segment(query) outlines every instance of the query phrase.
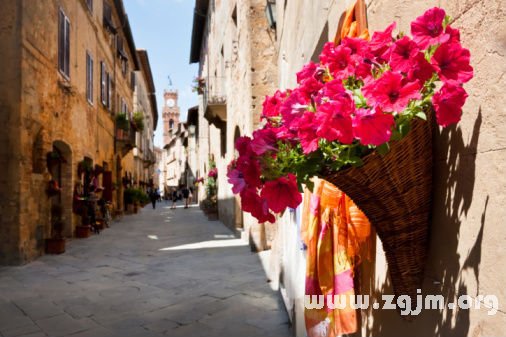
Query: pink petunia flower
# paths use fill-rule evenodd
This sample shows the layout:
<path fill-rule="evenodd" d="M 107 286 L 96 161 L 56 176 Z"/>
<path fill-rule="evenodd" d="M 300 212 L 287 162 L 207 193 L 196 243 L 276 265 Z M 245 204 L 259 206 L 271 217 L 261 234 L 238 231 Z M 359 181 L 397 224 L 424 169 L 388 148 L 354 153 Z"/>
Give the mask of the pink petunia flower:
<path fill-rule="evenodd" d="M 282 116 L 283 121 L 287 128 L 291 128 L 291 125 L 294 120 L 300 117 L 307 108 L 309 103 L 309 101 L 301 91 L 297 88 L 292 91 L 288 97 L 283 103 L 280 108 L 280 112 Z"/>
<path fill-rule="evenodd" d="M 240 171 L 245 182 L 249 187 L 261 187 L 261 179 L 260 181 L 261 171 L 260 164 L 258 160 L 252 157 L 248 157 L 240 156 L 237 161 L 236 169 Z"/>
<path fill-rule="evenodd" d="M 296 208 L 302 201 L 302 197 L 297 186 L 296 176 L 289 173 L 287 176 L 279 178 L 273 181 L 267 181 L 264 186 L 261 192 L 261 197 L 266 199 L 269 207 L 273 212 L 278 213 L 283 212 L 287 207 Z"/>
<path fill-rule="evenodd" d="M 316 133 L 317 127 L 315 124 L 315 113 L 311 112 L 305 112 L 298 122 L 298 128 L 297 135 L 300 141 L 301 146 L 304 154 L 308 154 L 317 150 L 318 148 L 318 137 Z"/>
<path fill-rule="evenodd" d="M 287 93 L 279 90 L 277 90 L 274 94 L 273 96 L 266 96 L 266 97 L 263 103 L 263 111 L 262 113 L 263 117 L 272 117 L 279 116 L 279 109 L 281 105 L 286 98 L 287 97 Z"/>
<path fill-rule="evenodd" d="M 389 55 L 384 55 L 389 49 L 393 42 L 392 33 L 396 26 L 396 22 L 393 22 L 383 31 L 374 32 L 369 43 L 369 47 L 374 56 L 379 60 L 377 61 L 385 60 L 389 60 Z"/>
<path fill-rule="evenodd" d="M 320 60 L 322 64 L 328 67 L 334 78 L 343 78 L 349 75 L 353 74 L 354 67 L 353 62 L 351 56 L 351 49 L 342 45 L 336 46 L 333 42 L 329 42 L 324 45 L 322 53 L 320 55 Z"/>
<path fill-rule="evenodd" d="M 449 34 L 449 40 L 446 42 L 451 43 L 460 43 L 460 32 L 458 29 L 454 28 L 453 28 L 449 25 L 447 25 L 445 31 L 445 33 Z"/>
<path fill-rule="evenodd" d="M 372 106 L 379 105 L 383 111 L 392 112 L 402 112 L 406 107 L 408 103 L 411 99 L 418 99 L 421 97 L 419 92 L 420 86 L 418 82 L 411 82 L 403 84 L 403 78 L 401 74 L 390 71 L 386 71 L 378 80 L 370 82 L 363 87 L 362 91 L 368 102 Z"/>
<path fill-rule="evenodd" d="M 349 99 L 343 98 L 344 99 L 328 102 L 323 104 L 318 107 L 316 118 L 318 122 L 319 126 L 317 130 L 317 135 L 329 141 L 337 140 L 344 144 L 350 144 L 353 140 L 353 135 L 351 114 L 355 108 L 353 102 L 350 97 Z"/>
<path fill-rule="evenodd" d="M 460 121 L 462 113 L 462 108 L 468 96 L 466 92 L 461 86 L 454 83 L 445 83 L 440 90 L 433 95 L 432 100 L 433 106 L 436 113 L 436 119 L 438 124 L 444 127 L 454 124 Z"/>
<path fill-rule="evenodd" d="M 275 132 L 270 128 L 263 128 L 253 132 L 253 138 L 251 142 L 251 148 L 254 153 L 259 156 L 263 154 L 268 151 L 277 151 L 277 140 Z"/>
<path fill-rule="evenodd" d="M 238 194 L 243 191 L 245 187 L 246 189 L 246 183 L 243 176 L 242 172 L 236 169 L 231 169 L 227 172 L 228 182 L 233 185 L 232 187 L 232 191 L 234 194 Z"/>
<path fill-rule="evenodd" d="M 353 131 L 355 138 L 358 138 L 363 145 L 373 145 L 378 146 L 390 140 L 393 124 L 394 126 L 394 119 L 392 114 L 385 114 L 378 108 L 373 109 L 359 109 L 355 111 L 355 115 L 353 119 Z"/>
<path fill-rule="evenodd" d="M 296 73 L 297 81 L 298 85 L 309 79 L 314 78 L 316 72 L 318 68 L 317 64 L 311 61 L 303 66 L 302 70 Z"/>
<path fill-rule="evenodd" d="M 439 76 L 442 81 L 454 80 L 460 83 L 464 83 L 470 80 L 473 76 L 473 69 L 470 64 L 470 52 L 459 44 L 461 43 L 445 43 L 438 47 L 431 60 L 432 64 L 437 71 Z"/>
<path fill-rule="evenodd" d="M 249 156 L 252 154 L 251 143 L 251 139 L 252 138 L 245 136 L 238 138 L 235 143 L 235 147 L 238 152 L 240 156 Z"/>
<path fill-rule="evenodd" d="M 428 10 L 421 16 L 415 19 L 411 24 L 411 31 L 414 41 L 419 45 L 421 49 L 425 49 L 430 46 L 443 43 L 449 40 L 450 35 L 443 30 L 443 21 L 445 17 L 445 10 L 435 7 Z"/>
<path fill-rule="evenodd" d="M 241 197 L 241 208 L 245 211 L 250 213 L 261 223 L 268 221 L 268 222 L 275 223 L 275 218 L 273 214 L 269 212 L 269 208 L 266 199 L 259 196 L 256 189 L 250 188 L 245 188 L 240 195 Z"/>
<path fill-rule="evenodd" d="M 424 83 L 431 78 L 435 70 L 433 66 L 426 60 L 424 55 L 421 51 L 413 58 L 413 62 L 408 72 L 407 77 L 407 81 L 412 82 L 417 80 L 421 83 Z"/>
<path fill-rule="evenodd" d="M 390 65 L 392 70 L 407 73 L 412 67 L 415 61 L 415 58 L 419 51 L 418 45 L 408 37 L 404 35 L 404 37 L 400 39 L 395 42 L 391 49 L 390 58 Z"/>

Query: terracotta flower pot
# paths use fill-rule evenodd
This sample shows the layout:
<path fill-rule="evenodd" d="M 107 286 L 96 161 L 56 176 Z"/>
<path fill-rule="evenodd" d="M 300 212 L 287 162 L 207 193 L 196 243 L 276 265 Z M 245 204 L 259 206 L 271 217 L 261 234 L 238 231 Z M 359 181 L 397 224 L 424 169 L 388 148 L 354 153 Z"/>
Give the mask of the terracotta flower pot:
<path fill-rule="evenodd" d="M 84 225 L 80 226 L 76 226 L 76 237 L 79 238 L 88 238 L 91 234 L 91 229 L 89 225 Z"/>
<path fill-rule="evenodd" d="M 49 254 L 61 254 L 65 252 L 65 241 L 64 237 L 59 239 L 46 239 L 46 253 Z"/>

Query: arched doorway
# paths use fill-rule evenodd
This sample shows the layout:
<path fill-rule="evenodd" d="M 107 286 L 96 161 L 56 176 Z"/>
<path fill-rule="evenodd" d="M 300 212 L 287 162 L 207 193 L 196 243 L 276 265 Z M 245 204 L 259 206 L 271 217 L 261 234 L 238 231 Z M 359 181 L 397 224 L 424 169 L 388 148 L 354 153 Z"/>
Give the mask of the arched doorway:
<path fill-rule="evenodd" d="M 51 206 L 57 205 L 61 207 L 61 218 L 63 225 L 62 235 L 66 237 L 72 237 L 73 230 L 72 221 L 72 203 L 73 193 L 72 170 L 72 151 L 69 145 L 61 140 L 53 141 L 52 150 L 48 155 L 48 169 L 52 180 L 56 181 L 61 190 L 61 192 L 55 195 L 51 196 Z"/>
<path fill-rule="evenodd" d="M 243 215 L 243 213 L 241 207 L 240 196 L 238 195 L 234 195 L 234 224 L 235 228 L 244 228 Z M 235 144 L 237 140 L 237 139 L 241 137 L 241 133 L 239 127 L 237 126 L 235 127 L 234 136 L 234 156 L 236 157 L 238 156 L 238 152 L 235 148 Z"/>

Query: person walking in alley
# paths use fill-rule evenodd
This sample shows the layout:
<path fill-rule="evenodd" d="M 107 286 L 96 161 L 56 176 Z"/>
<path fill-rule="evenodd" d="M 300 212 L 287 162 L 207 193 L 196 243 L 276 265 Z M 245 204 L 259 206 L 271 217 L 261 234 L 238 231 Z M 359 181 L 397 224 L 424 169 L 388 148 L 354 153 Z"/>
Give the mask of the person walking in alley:
<path fill-rule="evenodd" d="M 175 209 L 176 207 L 176 202 L 178 198 L 178 196 L 177 189 L 174 188 L 172 192 L 171 199 L 172 197 L 172 202 L 171 209 Z"/>
<path fill-rule="evenodd" d="M 189 200 L 190 192 L 187 186 L 184 186 L 182 190 L 183 197 L 185 201 L 185 209 L 189 207 Z"/>
<path fill-rule="evenodd" d="M 153 188 L 150 189 L 149 196 L 154 210 L 156 207 L 156 203 L 159 198 L 159 197 L 157 189 Z"/>

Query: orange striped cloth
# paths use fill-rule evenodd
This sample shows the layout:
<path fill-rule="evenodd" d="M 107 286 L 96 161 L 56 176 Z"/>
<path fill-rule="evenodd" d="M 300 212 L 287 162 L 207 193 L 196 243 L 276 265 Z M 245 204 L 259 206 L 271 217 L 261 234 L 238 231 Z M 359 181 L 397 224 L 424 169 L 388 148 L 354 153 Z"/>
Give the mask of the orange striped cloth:
<path fill-rule="evenodd" d="M 348 299 L 343 307 L 329 309 L 327 301 L 327 295 L 336 296 L 342 295 L 346 298 L 355 295 L 354 286 L 354 268 L 364 257 L 369 258 L 371 238 L 371 225 L 367 218 L 346 194 L 330 183 L 315 177 L 313 195 L 309 191 L 305 191 L 301 231 L 301 235 L 307 248 L 306 286 L 305 295 L 324 295 L 324 306 L 320 309 L 305 309 L 305 320 L 308 337 L 333 337 L 356 332 L 358 328 L 357 313 L 351 306 Z M 365 0 L 358 0 L 350 6 L 338 28 L 334 41 L 337 45 L 346 37 L 354 37 L 369 40 L 370 36 L 367 27 Z"/>
<path fill-rule="evenodd" d="M 313 193 L 305 192 L 301 230 L 303 240 L 307 247 L 306 289 L 304 295 L 324 295 L 324 304 L 322 308 L 305 309 L 305 320 L 308 337 L 332 337 L 356 332 L 358 326 L 356 310 L 352 308 L 348 299 L 345 305 L 330 309 L 327 300 L 328 295 L 335 296 L 354 296 L 354 268 L 360 261 L 361 257 L 366 257 L 369 249 L 371 227 L 367 218 L 358 208 L 353 201 L 336 187 L 327 181 L 315 178 L 315 185 Z"/>

